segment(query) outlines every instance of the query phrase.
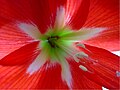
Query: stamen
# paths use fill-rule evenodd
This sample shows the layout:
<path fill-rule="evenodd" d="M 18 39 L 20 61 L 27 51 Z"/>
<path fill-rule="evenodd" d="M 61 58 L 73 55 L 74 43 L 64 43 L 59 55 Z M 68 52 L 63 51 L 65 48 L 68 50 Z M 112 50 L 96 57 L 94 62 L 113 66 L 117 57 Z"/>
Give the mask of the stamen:
<path fill-rule="evenodd" d="M 79 58 L 88 57 L 88 55 L 83 52 L 80 52 L 75 55 Z"/>
<path fill-rule="evenodd" d="M 88 63 L 96 65 L 98 62 L 98 60 L 94 59 L 93 59 L 89 57 L 90 58 L 84 58 L 86 59 L 86 63 L 87 61 Z"/>
<path fill-rule="evenodd" d="M 86 66 L 81 65 L 80 64 L 79 68 L 86 72 L 87 71 L 89 70 L 85 67 Z"/>
<path fill-rule="evenodd" d="M 75 54 L 73 57 L 73 58 L 78 64 L 79 60 L 76 56 Z"/>
<path fill-rule="evenodd" d="M 78 43 L 77 46 L 79 46 L 83 48 L 85 48 L 85 45 L 83 44 Z"/>
<path fill-rule="evenodd" d="M 83 52 L 78 52 L 80 53 L 75 54 L 73 57 L 76 62 L 79 62 L 81 60 L 77 58 L 88 58 L 88 55 Z M 85 63 L 85 62 L 84 61 L 84 63 Z"/>

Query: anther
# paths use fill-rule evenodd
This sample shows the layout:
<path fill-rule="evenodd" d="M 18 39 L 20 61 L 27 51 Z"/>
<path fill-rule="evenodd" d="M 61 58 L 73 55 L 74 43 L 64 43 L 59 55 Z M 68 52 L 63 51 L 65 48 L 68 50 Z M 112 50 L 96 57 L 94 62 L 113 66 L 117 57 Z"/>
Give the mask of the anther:
<path fill-rule="evenodd" d="M 76 57 L 80 58 L 87 57 L 89 56 L 83 52 L 80 52 L 76 54 Z"/>
<path fill-rule="evenodd" d="M 78 52 L 80 53 L 75 54 L 73 57 L 76 62 L 79 62 L 80 59 L 78 58 L 85 58 L 89 56 L 83 52 Z"/>
<path fill-rule="evenodd" d="M 83 44 L 78 43 L 77 46 L 79 46 L 83 48 L 85 48 L 85 45 Z"/>
<path fill-rule="evenodd" d="M 75 54 L 73 57 L 76 62 L 77 62 L 78 64 L 79 60 L 76 56 Z"/>
<path fill-rule="evenodd" d="M 89 70 L 85 67 L 86 66 L 81 65 L 80 64 L 79 68 L 86 72 L 87 71 Z"/>

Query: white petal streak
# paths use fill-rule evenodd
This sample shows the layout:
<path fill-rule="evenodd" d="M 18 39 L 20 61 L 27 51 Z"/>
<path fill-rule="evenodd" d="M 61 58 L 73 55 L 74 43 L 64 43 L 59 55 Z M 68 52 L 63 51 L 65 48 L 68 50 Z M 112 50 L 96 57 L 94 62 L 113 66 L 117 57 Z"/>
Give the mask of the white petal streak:
<path fill-rule="evenodd" d="M 57 9 L 57 13 L 56 18 L 55 27 L 60 28 L 62 28 L 64 25 L 65 15 L 65 11 L 64 7 L 60 6 L 62 7 L 60 7 Z"/>
<path fill-rule="evenodd" d="M 71 71 L 68 63 L 66 59 L 64 58 L 66 57 L 64 57 L 56 51 L 55 54 L 56 56 L 59 61 L 58 61 L 61 66 L 62 70 L 61 75 L 63 81 L 65 81 L 70 89 L 72 88 L 72 80 Z"/>
<path fill-rule="evenodd" d="M 19 23 L 18 26 L 22 31 L 31 37 L 36 40 L 39 40 L 41 35 L 41 34 L 37 26 L 35 25 L 24 23 Z"/>
<path fill-rule="evenodd" d="M 68 63 L 65 59 L 62 63 L 61 61 L 62 74 L 62 79 L 65 80 L 69 88 L 71 89 L 72 88 L 71 84 L 72 86 L 72 78 L 70 68 Z"/>
<path fill-rule="evenodd" d="M 73 32 L 65 35 L 64 38 L 65 39 L 73 41 L 86 40 L 87 40 L 96 36 L 100 34 L 99 33 L 107 29 L 105 28 L 81 28 L 79 31 Z"/>
<path fill-rule="evenodd" d="M 28 68 L 26 73 L 30 74 L 31 75 L 40 69 L 45 63 L 47 59 L 47 58 L 43 52 L 41 52 L 37 57 Z"/>

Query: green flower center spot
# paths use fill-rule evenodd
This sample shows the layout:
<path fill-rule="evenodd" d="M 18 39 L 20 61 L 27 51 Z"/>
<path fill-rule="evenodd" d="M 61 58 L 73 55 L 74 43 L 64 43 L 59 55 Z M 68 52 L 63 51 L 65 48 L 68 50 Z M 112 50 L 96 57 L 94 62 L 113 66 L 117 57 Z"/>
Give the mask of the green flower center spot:
<path fill-rule="evenodd" d="M 57 40 L 61 37 L 57 36 L 51 36 L 47 38 L 48 42 L 52 48 L 54 48 L 58 47 L 56 44 Z"/>
<path fill-rule="evenodd" d="M 40 39 L 41 43 L 40 42 L 41 49 L 49 60 L 52 61 L 64 61 L 67 56 L 69 55 L 69 51 L 67 51 L 71 49 L 67 48 L 73 46 L 70 44 L 74 43 L 69 41 L 71 40 L 67 39 L 67 40 L 65 39 L 66 35 L 67 35 L 73 31 L 70 30 L 65 28 L 59 29 L 55 29 L 55 28 L 53 29 L 49 29 L 46 33 L 42 35 Z M 60 60 L 60 58 L 61 56 L 63 60 Z"/>

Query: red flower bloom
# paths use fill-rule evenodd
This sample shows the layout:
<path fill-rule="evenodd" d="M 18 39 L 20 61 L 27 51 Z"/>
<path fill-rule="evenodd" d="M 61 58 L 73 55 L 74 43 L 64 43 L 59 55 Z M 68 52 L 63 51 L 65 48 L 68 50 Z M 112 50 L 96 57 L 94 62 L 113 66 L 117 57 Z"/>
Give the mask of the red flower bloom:
<path fill-rule="evenodd" d="M 0 3 L 0 89 L 100 89 L 104 87 L 112 89 L 119 89 L 119 79 L 120 75 L 119 66 L 119 57 L 111 53 L 111 51 L 119 50 L 118 41 L 119 41 L 118 34 L 118 10 L 119 6 L 118 4 L 118 0 L 16 0 L 1 0 Z"/>

